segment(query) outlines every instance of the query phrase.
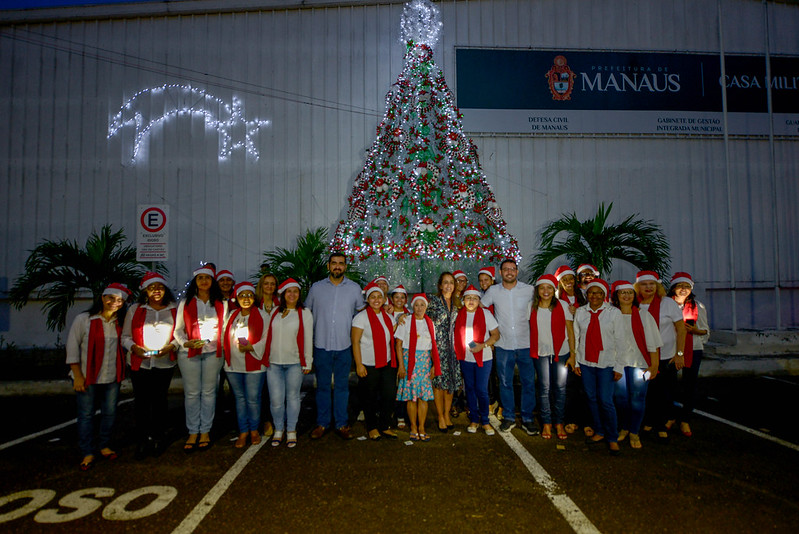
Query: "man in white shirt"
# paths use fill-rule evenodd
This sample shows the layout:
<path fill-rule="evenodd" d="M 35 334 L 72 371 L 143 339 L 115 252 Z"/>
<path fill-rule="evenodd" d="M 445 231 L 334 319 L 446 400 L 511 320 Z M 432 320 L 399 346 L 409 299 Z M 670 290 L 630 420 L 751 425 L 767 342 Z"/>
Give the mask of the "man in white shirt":
<path fill-rule="evenodd" d="M 496 345 L 496 364 L 500 385 L 500 396 L 504 417 L 500 430 L 506 433 L 515 427 L 515 399 L 513 385 L 515 368 L 518 367 L 521 381 L 521 405 L 522 427 L 529 436 L 538 434 L 539 430 L 533 418 L 533 412 L 536 406 L 535 383 L 535 366 L 529 352 L 530 340 L 529 317 L 534 287 L 517 280 L 518 268 L 515 260 L 507 259 L 501 263 L 500 271 L 502 282 L 487 288 L 481 303 L 487 307 L 493 306 L 501 336 Z"/>

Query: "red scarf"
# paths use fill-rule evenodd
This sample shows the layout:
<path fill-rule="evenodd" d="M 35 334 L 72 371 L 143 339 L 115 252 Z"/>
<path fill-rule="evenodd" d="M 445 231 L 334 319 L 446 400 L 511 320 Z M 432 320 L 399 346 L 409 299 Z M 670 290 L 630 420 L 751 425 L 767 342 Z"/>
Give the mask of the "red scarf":
<path fill-rule="evenodd" d="M 588 311 L 590 316 L 590 320 L 586 334 L 586 341 L 585 356 L 587 362 L 598 363 L 599 353 L 604 349 L 602 339 L 601 328 L 599 318 L 604 309 L 601 309 L 595 312 L 588 307 Z"/>
<path fill-rule="evenodd" d="M 559 302 L 555 301 L 555 308 L 551 313 L 551 333 L 553 342 L 554 362 L 559 361 L 559 352 L 563 345 L 566 335 L 566 322 L 563 307 Z M 539 359 L 538 348 L 538 332 L 537 315 L 539 308 L 533 309 L 529 319 L 530 327 L 530 356 L 536 359 Z"/>
<path fill-rule="evenodd" d="M 643 313 L 639 309 L 634 307 L 631 314 L 631 320 L 632 330 L 636 344 L 641 352 L 648 366 L 651 366 L 651 358 L 647 349 L 645 335 L 642 321 L 640 313 Z"/>
<path fill-rule="evenodd" d="M 410 336 L 409 346 L 408 350 L 409 354 L 409 360 L 407 374 L 408 381 L 410 381 L 415 363 L 415 356 L 417 340 L 416 320 L 415 316 L 411 316 Z M 441 376 L 440 361 L 440 357 L 437 346 L 434 327 L 432 320 L 425 314 L 424 319 L 426 322 L 431 339 L 432 345 L 432 359 L 434 367 L 434 372 L 435 376 Z"/>
<path fill-rule="evenodd" d="M 296 310 L 297 310 L 299 321 L 299 325 L 297 337 L 297 342 L 301 367 L 306 367 L 306 362 L 304 354 L 304 326 L 302 310 L 303 310 L 302 306 L 297 306 Z M 267 336 L 266 345 L 263 358 L 263 365 L 269 368 L 269 359 L 271 350 L 272 332 L 272 325 L 275 318 L 278 314 L 282 313 L 278 307 L 273 312 L 270 319 Z"/>
<path fill-rule="evenodd" d="M 260 341 L 263 334 L 263 319 L 259 310 L 251 307 L 248 319 L 248 341 L 251 346 Z M 224 334 L 224 347 L 225 359 L 228 366 L 231 366 L 231 359 L 230 328 L 236 318 L 240 315 L 241 309 L 239 308 L 233 312 L 228 321 Z M 247 351 L 245 354 L 245 370 L 249 372 L 259 371 L 263 364 L 261 360 L 257 359 L 252 351 Z"/>
<path fill-rule="evenodd" d="M 102 317 L 96 317 L 90 320 L 90 324 L 87 351 L 87 361 L 85 382 L 86 386 L 95 384 L 101 369 L 105 354 L 105 343 L 104 326 Z M 124 372 L 125 368 L 123 352 L 119 338 L 121 334 L 121 328 L 115 319 L 115 324 L 117 336 L 116 359 L 116 381 L 121 382 L 124 378 Z"/>
<path fill-rule="evenodd" d="M 576 296 L 572 297 L 569 296 L 565 291 L 561 291 L 558 296 L 559 300 L 560 300 L 564 301 L 567 305 L 571 306 L 572 305 L 577 305 Z M 574 302 L 571 302 L 573 298 Z"/>
<path fill-rule="evenodd" d="M 367 307 L 366 310 L 370 325 L 375 354 L 375 368 L 381 368 L 387 365 L 389 356 L 386 350 L 386 345 L 388 341 L 390 352 L 390 363 L 393 368 L 397 366 L 395 351 L 393 331 L 393 322 L 384 309 L 380 309 L 383 320 L 389 332 L 389 339 L 386 340 L 385 332 L 376 313 L 371 307 Z"/>
<path fill-rule="evenodd" d="M 183 314 L 186 336 L 191 340 L 201 339 L 198 317 L 197 304 L 197 298 L 195 297 L 185 304 Z M 221 339 L 223 334 L 224 316 L 224 305 L 220 300 L 213 304 L 217 314 L 218 321 L 217 334 L 217 357 L 222 357 L 222 344 Z M 189 349 L 188 354 L 189 358 L 202 354 L 202 348 L 196 349 Z"/>
<path fill-rule="evenodd" d="M 650 304 L 649 303 L 648 311 L 655 321 L 659 329 L 660 315 L 661 297 L 656 294 Z M 659 360 L 660 358 L 661 350 L 660 347 L 657 350 Z"/>
<path fill-rule="evenodd" d="M 468 312 L 464 306 L 458 313 L 455 323 L 454 336 L 454 346 L 457 359 L 462 361 L 465 360 L 467 345 L 465 342 L 467 318 Z M 478 307 L 474 312 L 474 316 L 472 329 L 473 333 L 473 341 L 477 343 L 484 343 L 487 330 L 485 318 L 485 314 L 482 308 Z M 482 352 L 474 353 L 475 361 L 479 367 L 483 367 Z"/>
<path fill-rule="evenodd" d="M 686 302 L 682 309 L 683 318 L 686 325 L 689 321 L 693 321 L 692 325 L 695 325 L 698 318 L 698 306 L 694 303 L 690 303 Z M 691 367 L 693 360 L 693 334 L 687 333 L 685 340 L 684 354 L 685 364 L 686 367 Z"/>
<path fill-rule="evenodd" d="M 132 328 L 132 340 L 136 346 L 145 347 L 143 336 L 143 332 L 147 311 L 143 305 L 139 305 L 134 313 L 131 326 Z M 135 371 L 139 370 L 144 359 L 131 350 L 131 370 Z M 176 308 L 171 308 L 171 313 L 173 321 L 172 329 L 170 333 L 169 342 L 173 339 L 177 310 Z M 177 356 L 175 351 L 170 351 L 170 360 L 175 361 Z"/>

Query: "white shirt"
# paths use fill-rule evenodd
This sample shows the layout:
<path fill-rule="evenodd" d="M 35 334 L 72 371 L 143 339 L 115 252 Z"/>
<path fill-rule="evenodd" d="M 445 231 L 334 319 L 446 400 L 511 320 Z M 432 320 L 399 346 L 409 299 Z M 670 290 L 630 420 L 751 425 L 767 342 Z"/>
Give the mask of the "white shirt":
<path fill-rule="evenodd" d="M 297 339 L 299 330 L 299 315 L 296 309 L 290 310 L 285 318 L 276 307 L 272 313 L 274 317 L 272 324 L 272 336 L 270 352 L 270 364 L 292 365 L 301 363 Z M 311 369 L 313 362 L 313 316 L 311 310 L 303 307 L 302 311 L 303 325 L 303 345 L 305 364 L 304 369 Z M 265 332 L 268 327 L 270 318 L 266 320 Z"/>
<path fill-rule="evenodd" d="M 621 326 L 621 311 L 605 302 L 596 312 L 591 311 L 590 306 L 586 305 L 577 309 L 574 318 L 574 327 L 577 346 L 577 365 L 601 368 L 613 367 L 615 372 L 622 373 L 624 367 L 617 359 L 617 348 L 616 344 Z M 585 357 L 587 332 L 592 313 L 597 313 L 601 311 L 599 318 L 603 349 L 599 353 L 597 362 L 588 362 Z"/>
<path fill-rule="evenodd" d="M 69 330 L 66 347 L 66 365 L 79 364 L 84 377 L 87 377 L 88 344 L 91 319 L 99 318 L 103 324 L 104 342 L 104 352 L 102 364 L 95 383 L 104 384 L 116 382 L 117 370 L 117 348 L 119 340 L 115 320 L 105 321 L 99 313 L 91 316 L 86 311 L 76 316 Z"/>
<path fill-rule="evenodd" d="M 251 306 L 249 315 L 243 316 L 240 311 L 235 318 L 231 318 L 235 310 L 230 313 L 225 325 L 223 332 L 229 328 L 228 334 L 229 338 L 230 354 L 229 356 L 230 362 L 229 366 L 225 361 L 224 367 L 225 371 L 241 373 L 250 372 L 265 372 L 265 367 L 261 366 L 257 371 L 247 371 L 246 366 L 246 353 L 239 350 L 238 343 L 239 338 L 248 338 L 249 332 L 248 328 L 250 316 L 254 313 L 260 313 L 263 323 L 263 328 L 261 338 L 254 344 L 252 353 L 255 358 L 260 360 L 263 356 L 266 343 L 266 338 L 268 330 L 269 318 L 263 310 Z"/>
<path fill-rule="evenodd" d="M 464 340 L 465 352 L 465 361 L 469 362 L 476 363 L 475 353 L 472 353 L 468 346 L 470 342 L 474 339 L 473 327 L 475 314 L 477 312 L 470 312 L 466 311 L 466 319 Z M 488 309 L 483 308 L 483 310 L 486 326 L 486 330 L 483 342 L 487 341 L 490 337 L 490 332 L 498 328 L 498 322 Z M 482 351 L 482 361 L 492 360 L 493 356 L 493 352 L 490 347 L 485 347 Z"/>
<path fill-rule="evenodd" d="M 174 325 L 172 310 L 176 307 L 174 303 L 161 310 L 155 310 L 147 304 L 134 304 L 127 312 L 122 330 L 121 341 L 123 348 L 128 351 L 127 356 L 127 363 L 131 363 L 132 348 L 134 343 L 132 336 L 132 321 L 135 313 L 140 307 L 146 310 L 145 319 L 142 331 L 145 350 L 161 350 L 170 340 Z M 169 355 L 159 357 L 143 357 L 140 369 L 146 370 L 154 368 L 170 368 L 175 366 L 176 362 L 171 359 Z"/>
<path fill-rule="evenodd" d="M 216 310 L 214 306 L 210 301 L 204 302 L 200 299 L 195 297 L 197 304 L 197 315 L 200 333 L 200 339 L 211 341 L 202 346 L 201 352 L 205 353 L 217 351 L 218 332 L 218 319 Z M 176 324 L 174 332 L 174 338 L 182 352 L 188 352 L 184 345 L 189 339 L 186 333 L 186 327 L 184 319 L 184 309 L 187 301 L 182 300 L 178 307 L 176 319 Z M 223 318 L 227 316 L 227 301 L 223 301 Z"/>
<path fill-rule="evenodd" d="M 695 300 L 697 307 L 697 315 L 698 315 L 695 326 L 699 329 L 708 332 L 703 335 L 693 335 L 693 350 L 696 351 L 703 350 L 704 344 L 708 341 L 710 334 L 706 307 L 700 301 Z M 682 310 L 683 306 L 678 306 Z"/>
<path fill-rule="evenodd" d="M 363 333 L 360 340 L 361 360 L 362 365 L 367 366 L 375 366 L 375 356 L 374 343 L 371 326 L 366 309 L 364 309 L 355 316 L 352 321 L 352 327 L 362 329 Z M 377 315 L 380 324 L 383 329 L 386 343 L 386 360 L 390 363 L 391 353 L 390 343 L 392 342 L 393 331 L 389 330 L 385 323 L 382 314 Z M 424 330 L 427 330 L 426 325 Z"/>
<path fill-rule="evenodd" d="M 416 333 L 417 337 L 416 346 L 416 351 L 427 351 L 432 350 L 432 341 L 427 323 L 425 319 L 414 319 L 416 324 Z M 401 339 L 403 350 L 408 350 L 410 347 L 410 335 L 411 317 L 404 320 L 404 323 L 398 326 L 395 335 L 396 339 Z M 435 327 L 433 331 L 435 335 Z"/>
<path fill-rule="evenodd" d="M 674 357 L 677 351 L 676 344 L 676 331 L 674 323 L 683 320 L 682 312 L 677 304 L 671 298 L 665 297 L 661 299 L 660 309 L 659 330 L 663 345 L 661 349 L 660 360 L 668 360 Z M 650 304 L 641 304 L 640 309 L 644 311 L 648 311 Z M 678 350 L 683 350 L 682 346 Z"/>
<path fill-rule="evenodd" d="M 563 344 L 555 351 L 551 328 L 552 310 L 548 308 L 539 308 L 536 316 L 538 331 L 538 351 L 539 357 L 544 356 L 550 356 L 568 354 L 568 333 L 565 333 Z M 573 322 L 574 318 L 569 310 L 568 305 L 563 300 L 554 300 L 563 308 L 565 320 Z"/>
<path fill-rule="evenodd" d="M 622 313 L 621 316 L 620 328 L 617 332 L 617 360 L 624 367 L 644 368 L 648 367 L 647 363 L 636 342 L 632 328 L 632 315 L 627 315 Z M 662 346 L 662 342 L 658 328 L 654 320 L 650 314 L 646 312 L 641 312 L 633 307 L 633 313 L 640 313 L 645 339 L 647 351 L 651 353 L 656 352 L 658 348 Z"/>
<path fill-rule="evenodd" d="M 529 348 L 529 313 L 534 287 L 517 280 L 515 287 L 507 290 L 503 284 L 495 284 L 487 290 L 482 300 L 482 304 L 487 307 L 493 305 L 496 318 L 502 335 L 497 343 L 497 347 L 507 350 L 513 350 Z"/>

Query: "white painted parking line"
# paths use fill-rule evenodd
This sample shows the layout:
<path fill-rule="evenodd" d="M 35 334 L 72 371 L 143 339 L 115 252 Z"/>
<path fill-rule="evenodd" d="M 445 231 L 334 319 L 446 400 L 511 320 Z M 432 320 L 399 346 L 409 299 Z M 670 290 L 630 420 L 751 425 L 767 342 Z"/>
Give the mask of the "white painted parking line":
<path fill-rule="evenodd" d="M 557 484 L 546 471 L 520 442 L 509 432 L 499 432 L 500 421 L 492 415 L 490 420 L 498 435 L 502 437 L 508 445 L 518 456 L 539 485 L 544 488 L 546 495 L 558 511 L 566 520 L 574 531 L 579 534 L 596 534 L 600 532 L 570 498 L 559 488 Z"/>
<path fill-rule="evenodd" d="M 77 423 L 77 419 L 73 419 L 73 420 L 65 422 L 35 433 L 17 439 L 6 443 L 0 444 L 0 451 L 25 442 L 34 439 Z M 132 399 L 125 399 L 118 402 L 118 406 L 134 401 Z M 95 415 L 99 413 L 99 409 L 95 414 Z"/>
<path fill-rule="evenodd" d="M 228 470 L 216 484 L 201 500 L 189 514 L 177 527 L 172 534 L 187 534 L 192 533 L 234 481 L 244 468 L 248 464 L 263 445 L 270 440 L 262 439 L 261 443 L 256 445 L 252 445 L 247 449 L 233 466 Z"/>
<path fill-rule="evenodd" d="M 699 415 L 724 424 L 751 434 L 770 441 L 794 450 L 799 451 L 799 445 L 797 445 L 787 441 L 748 427 L 739 424 L 700 410 L 694 410 L 694 413 Z"/>
<path fill-rule="evenodd" d="M 775 377 L 767 376 L 762 376 L 763 379 L 768 380 L 774 381 L 793 386 L 799 386 L 799 382 L 796 382 L 783 379 Z"/>

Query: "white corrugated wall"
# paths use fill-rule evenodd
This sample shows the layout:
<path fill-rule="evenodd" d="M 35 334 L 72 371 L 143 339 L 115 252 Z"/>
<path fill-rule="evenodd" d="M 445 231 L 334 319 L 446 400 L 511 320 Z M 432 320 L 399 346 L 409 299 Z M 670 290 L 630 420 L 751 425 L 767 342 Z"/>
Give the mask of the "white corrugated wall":
<path fill-rule="evenodd" d="M 169 277 L 180 286 L 201 259 L 232 268 L 241 280 L 257 271 L 263 250 L 292 245 L 296 235 L 308 227 L 335 227 L 384 111 L 384 95 L 401 70 L 404 48 L 399 42 L 400 4 L 351 3 L 338 6 L 124 18 L 89 17 L 93 11 L 76 7 L 70 13 L 87 16 L 84 20 L 0 24 L 0 196 L 8 200 L 0 216 L 0 272 L 10 286 L 21 271 L 27 251 L 42 239 L 84 238 L 106 222 L 134 233 L 137 204 L 162 202 L 171 206 Z M 566 211 L 589 218 L 600 202 L 613 202 L 617 217 L 638 212 L 663 226 L 673 245 L 672 269 L 692 271 L 717 328 L 732 328 L 730 287 L 736 287 L 736 326 L 744 329 L 779 326 L 774 300 L 778 257 L 782 300 L 780 326 L 799 326 L 799 225 L 797 220 L 799 144 L 794 140 L 774 140 L 774 181 L 769 139 L 730 139 L 728 160 L 724 140 L 639 137 L 562 137 L 476 136 L 484 169 L 526 258 L 533 254 L 540 225 Z M 440 2 L 445 30 L 435 56 L 456 96 L 455 46 L 720 52 L 719 12 L 725 53 L 765 53 L 766 47 L 765 10 L 769 12 L 769 54 L 799 55 L 799 6 L 746 0 L 669 0 L 585 2 L 581 0 L 473 0 Z M 229 161 L 218 161 L 219 133 L 205 128 L 201 117 L 178 117 L 149 133 L 146 156 L 135 166 L 128 164 L 122 139 L 107 139 L 109 118 L 138 91 L 167 83 L 189 83 L 229 102 L 239 97 L 246 117 L 273 121 L 256 138 L 259 161 L 235 151 Z M 632 269 L 619 265 L 613 277 L 632 276 Z"/>

